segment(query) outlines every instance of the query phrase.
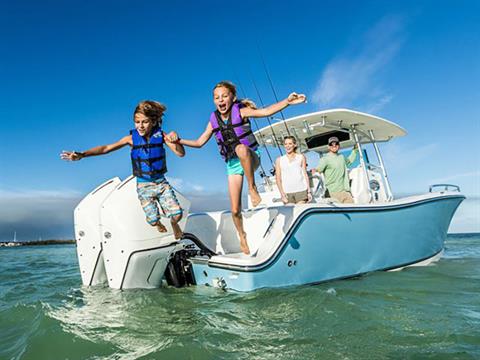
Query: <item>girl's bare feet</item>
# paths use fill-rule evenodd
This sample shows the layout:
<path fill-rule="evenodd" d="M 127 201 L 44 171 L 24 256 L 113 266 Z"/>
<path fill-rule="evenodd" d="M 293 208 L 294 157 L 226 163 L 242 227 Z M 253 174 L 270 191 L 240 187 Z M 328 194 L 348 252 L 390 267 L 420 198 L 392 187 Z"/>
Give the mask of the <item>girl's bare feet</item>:
<path fill-rule="evenodd" d="M 240 240 L 240 248 L 243 253 L 247 255 L 251 254 L 247 243 L 246 237 L 246 233 L 244 232 L 241 234 L 239 234 Z"/>
<path fill-rule="evenodd" d="M 251 200 L 253 208 L 259 205 L 262 200 L 256 188 L 253 188 L 249 190 Z"/>

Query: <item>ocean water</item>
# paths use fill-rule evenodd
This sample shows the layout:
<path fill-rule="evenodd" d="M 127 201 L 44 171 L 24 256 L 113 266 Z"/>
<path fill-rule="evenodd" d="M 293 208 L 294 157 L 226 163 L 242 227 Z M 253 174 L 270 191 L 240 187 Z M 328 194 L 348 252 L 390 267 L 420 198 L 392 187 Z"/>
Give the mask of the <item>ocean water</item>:
<path fill-rule="evenodd" d="M 81 285 L 74 245 L 63 245 L 11 248 L 0 248 L 0 359 L 300 359 L 480 359 L 480 234 L 449 235 L 443 259 L 427 267 L 408 268 L 402 271 L 375 273 L 363 277 L 317 285 L 242 293 L 228 293 L 214 288 L 196 287 L 177 289 L 118 291 L 103 287 L 86 288 Z"/>

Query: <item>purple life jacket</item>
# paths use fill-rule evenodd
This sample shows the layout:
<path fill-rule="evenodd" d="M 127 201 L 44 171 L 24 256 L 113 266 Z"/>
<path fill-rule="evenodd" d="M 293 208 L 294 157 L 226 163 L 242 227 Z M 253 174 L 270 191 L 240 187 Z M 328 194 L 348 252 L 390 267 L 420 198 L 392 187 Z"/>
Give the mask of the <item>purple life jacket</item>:
<path fill-rule="evenodd" d="M 235 147 L 240 144 L 244 144 L 254 151 L 259 147 L 251 128 L 250 122 L 248 118 L 244 119 L 241 116 L 240 109 L 245 106 L 240 102 L 236 102 L 232 105 L 229 117 L 227 121 L 222 120 L 219 110 L 213 111 L 210 117 L 210 121 L 221 156 L 226 161 L 236 157 Z"/>

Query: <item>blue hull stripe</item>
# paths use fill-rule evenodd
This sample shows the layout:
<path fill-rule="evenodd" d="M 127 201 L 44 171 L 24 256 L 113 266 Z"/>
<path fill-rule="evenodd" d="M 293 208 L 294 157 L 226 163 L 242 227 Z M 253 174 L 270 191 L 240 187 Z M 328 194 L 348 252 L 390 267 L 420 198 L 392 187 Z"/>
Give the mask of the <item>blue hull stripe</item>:
<path fill-rule="evenodd" d="M 230 265 L 222 263 L 218 263 L 210 260 L 207 266 L 214 268 L 225 269 L 243 272 L 256 272 L 264 270 L 273 265 L 286 248 L 292 235 L 299 229 L 301 224 L 310 216 L 315 214 L 334 213 L 370 212 L 382 212 L 410 208 L 422 205 L 429 203 L 455 199 L 460 200 L 454 210 L 455 210 L 464 198 L 466 197 L 462 195 L 445 196 L 419 200 L 411 203 L 387 205 L 388 206 L 370 207 L 352 207 L 330 208 L 318 208 L 308 209 L 300 214 L 285 236 L 281 243 L 271 257 L 259 264 L 253 266 L 243 265 Z M 401 265 L 396 265 L 392 267 L 383 269 L 384 270 L 410 265 L 410 264 L 422 261 L 420 258 L 415 261 Z M 435 255 L 435 252 L 422 259 L 425 260 Z M 442 248 L 436 249 L 436 253 L 440 252 Z M 361 273 L 358 274 L 353 276 L 361 275 Z"/>

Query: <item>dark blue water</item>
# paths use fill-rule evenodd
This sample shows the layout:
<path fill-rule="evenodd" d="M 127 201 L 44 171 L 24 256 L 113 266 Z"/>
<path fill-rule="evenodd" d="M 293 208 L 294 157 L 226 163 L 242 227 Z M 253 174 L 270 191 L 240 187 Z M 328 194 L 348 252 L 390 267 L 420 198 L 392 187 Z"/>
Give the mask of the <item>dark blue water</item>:
<path fill-rule="evenodd" d="M 443 259 L 427 267 L 408 268 L 402 271 L 377 273 L 351 280 L 338 281 L 321 285 L 272 290 L 263 290 L 245 294 L 227 293 L 211 288 L 199 288 L 117 291 L 102 287 L 85 288 L 81 286 L 74 246 L 67 245 L 9 248 L 0 248 L 0 359 L 289 359 L 480 359 L 480 234 L 449 235 Z"/>

